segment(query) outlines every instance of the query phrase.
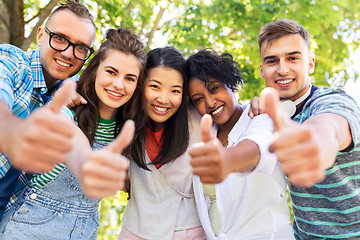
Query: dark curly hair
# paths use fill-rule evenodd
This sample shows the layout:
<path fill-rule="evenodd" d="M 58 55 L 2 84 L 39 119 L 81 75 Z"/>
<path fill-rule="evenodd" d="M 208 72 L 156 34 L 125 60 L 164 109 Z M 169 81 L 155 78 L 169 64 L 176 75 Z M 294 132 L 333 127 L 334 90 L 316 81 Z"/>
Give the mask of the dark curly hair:
<path fill-rule="evenodd" d="M 210 82 L 209 79 L 215 79 L 221 82 L 227 87 L 232 90 L 236 90 L 238 86 L 243 86 L 244 81 L 241 75 L 240 66 L 237 62 L 233 60 L 233 56 L 228 53 L 219 53 L 211 49 L 204 49 L 190 56 L 187 60 L 187 68 L 186 72 L 189 80 L 192 78 L 196 78 L 204 82 L 206 87 L 209 87 Z"/>

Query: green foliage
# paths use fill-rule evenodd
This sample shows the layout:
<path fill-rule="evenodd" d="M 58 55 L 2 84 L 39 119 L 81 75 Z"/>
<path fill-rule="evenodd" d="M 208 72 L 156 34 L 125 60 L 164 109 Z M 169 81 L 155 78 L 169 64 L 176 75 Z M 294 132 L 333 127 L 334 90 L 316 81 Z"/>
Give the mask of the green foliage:
<path fill-rule="evenodd" d="M 264 24 L 280 19 L 286 18 L 295 20 L 308 29 L 311 35 L 311 49 L 316 53 L 316 68 L 313 74 L 313 81 L 318 85 L 329 85 L 329 80 L 336 76 L 341 77 L 340 86 L 346 82 L 345 76 L 350 75 L 345 70 L 349 63 L 345 61 L 349 56 L 349 46 L 354 50 L 359 47 L 360 39 L 359 35 L 360 25 L 359 17 L 360 2 L 355 0 L 306 0 L 302 1 L 286 0 L 205 0 L 158 0 L 82 0 L 90 8 L 95 18 L 98 30 L 95 48 L 104 40 L 106 30 L 110 28 L 129 27 L 140 36 L 147 45 L 147 49 L 168 44 L 173 45 L 178 48 L 187 56 L 200 49 L 209 47 L 219 51 L 230 52 L 241 65 L 246 86 L 240 92 L 241 99 L 249 99 L 258 94 L 265 85 L 259 74 L 260 59 L 257 43 L 257 35 Z M 30 18 L 49 1 L 24 0 L 26 19 Z"/>
<path fill-rule="evenodd" d="M 100 202 L 100 206 L 99 210 L 100 214 L 100 218 L 98 238 L 100 240 L 113 240 L 117 239 L 119 234 L 121 230 L 122 221 L 121 221 L 124 210 L 127 203 L 128 194 L 124 192 L 120 192 L 112 197 L 105 198 Z"/>

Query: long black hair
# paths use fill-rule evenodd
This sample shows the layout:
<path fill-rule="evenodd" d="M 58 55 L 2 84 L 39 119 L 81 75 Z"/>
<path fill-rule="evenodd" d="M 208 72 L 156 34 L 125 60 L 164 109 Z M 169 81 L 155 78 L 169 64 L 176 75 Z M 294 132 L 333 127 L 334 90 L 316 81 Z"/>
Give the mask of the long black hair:
<path fill-rule="evenodd" d="M 182 75 L 183 81 L 182 101 L 178 111 L 165 122 L 165 127 L 162 139 L 163 144 L 158 156 L 154 160 L 151 164 L 165 164 L 174 160 L 183 154 L 188 147 L 189 143 L 188 116 L 187 112 L 188 102 L 188 82 L 186 76 L 186 62 L 181 52 L 172 46 L 165 46 L 167 47 L 153 49 L 147 54 L 147 58 L 145 70 L 145 79 L 151 69 L 162 66 L 178 71 Z M 145 131 L 148 124 L 152 121 L 147 115 L 144 103 L 144 96 L 145 80 L 137 87 L 138 92 L 130 108 L 130 117 L 135 121 L 136 129 L 134 139 L 132 143 L 126 152 L 127 156 L 135 162 L 140 167 L 147 170 L 148 169 L 145 159 L 146 154 L 145 143 Z"/>

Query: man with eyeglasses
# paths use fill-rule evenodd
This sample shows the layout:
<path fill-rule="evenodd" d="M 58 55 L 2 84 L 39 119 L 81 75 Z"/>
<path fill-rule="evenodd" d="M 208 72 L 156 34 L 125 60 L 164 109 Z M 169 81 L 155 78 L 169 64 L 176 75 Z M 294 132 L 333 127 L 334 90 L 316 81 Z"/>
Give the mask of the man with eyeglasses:
<path fill-rule="evenodd" d="M 53 93 L 58 89 L 62 81 L 71 78 L 77 80 L 77 74 L 85 62 L 93 52 L 92 45 L 94 41 L 96 29 L 91 15 L 85 6 L 77 2 L 68 1 L 54 10 L 43 27 L 39 27 L 37 39 L 38 49 L 27 52 L 9 44 L 0 44 L 0 161 L 0 218 L 3 213 L 8 202 L 13 203 L 23 187 L 27 184 L 26 174 L 18 170 L 29 172 L 42 172 L 52 170 L 55 163 L 64 162 L 67 154 L 72 148 L 71 139 L 74 134 L 74 127 L 71 121 L 63 118 L 60 114 L 60 109 L 68 101 L 70 93 L 74 93 L 74 84 L 66 83 L 61 93 L 49 106 L 38 108 L 46 104 L 52 97 Z"/>

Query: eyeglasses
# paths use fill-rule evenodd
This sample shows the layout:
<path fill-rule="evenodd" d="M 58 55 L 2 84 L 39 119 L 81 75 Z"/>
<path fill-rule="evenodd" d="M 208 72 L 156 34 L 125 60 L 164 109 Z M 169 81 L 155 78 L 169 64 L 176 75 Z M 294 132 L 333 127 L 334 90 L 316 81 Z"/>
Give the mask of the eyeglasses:
<path fill-rule="evenodd" d="M 46 27 L 44 28 L 45 32 L 49 34 L 50 38 L 49 39 L 49 44 L 51 48 L 57 51 L 61 52 L 67 50 L 71 45 L 73 48 L 73 54 L 77 59 L 82 60 L 84 61 L 88 59 L 94 51 L 92 47 L 88 47 L 84 45 L 72 43 L 72 42 L 60 35 L 56 34 L 52 32 Z"/>

